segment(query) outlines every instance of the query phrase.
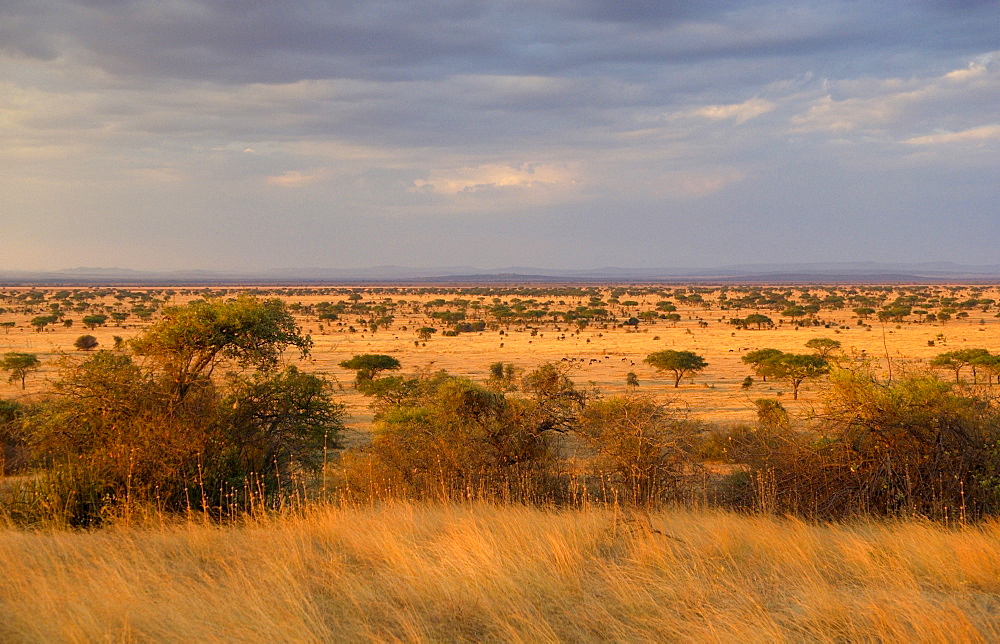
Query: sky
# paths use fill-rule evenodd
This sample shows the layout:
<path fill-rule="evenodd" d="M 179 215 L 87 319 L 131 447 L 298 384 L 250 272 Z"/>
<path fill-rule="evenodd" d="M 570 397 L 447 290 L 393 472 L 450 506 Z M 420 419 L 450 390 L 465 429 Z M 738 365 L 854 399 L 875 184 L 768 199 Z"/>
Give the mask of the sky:
<path fill-rule="evenodd" d="M 981 0 L 701 0 L 450 0 L 3 0 L 0 4 L 0 270 L 49 270 L 83 266 L 162 270 L 255 270 L 304 267 L 358 268 L 378 265 L 579 268 L 713 267 L 749 263 L 854 261 L 1000 263 L 1000 2 Z"/>

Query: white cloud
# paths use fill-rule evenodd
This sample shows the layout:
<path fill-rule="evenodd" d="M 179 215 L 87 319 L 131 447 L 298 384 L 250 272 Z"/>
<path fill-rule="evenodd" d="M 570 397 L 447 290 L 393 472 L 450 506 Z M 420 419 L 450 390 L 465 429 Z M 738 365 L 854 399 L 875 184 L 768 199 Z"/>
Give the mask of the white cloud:
<path fill-rule="evenodd" d="M 991 140 L 1000 140 L 1000 125 L 990 125 L 956 132 L 946 132 L 910 138 L 905 143 L 916 145 L 931 145 L 955 143 L 979 143 Z"/>
<path fill-rule="evenodd" d="M 297 171 L 288 171 L 280 175 L 267 176 L 265 180 L 267 184 L 285 188 L 296 188 L 310 185 L 323 178 L 323 173 L 319 171 L 315 171 L 308 173 L 304 173 Z"/>
<path fill-rule="evenodd" d="M 798 132 L 821 130 L 833 132 L 849 132 L 862 128 L 868 129 L 880 127 L 898 115 L 898 108 L 893 99 L 898 98 L 898 95 L 874 99 L 852 98 L 835 101 L 832 96 L 828 94 L 813 102 L 804 113 L 794 116 L 792 122 Z"/>
<path fill-rule="evenodd" d="M 738 124 L 742 124 L 761 115 L 769 112 L 775 109 L 776 104 L 764 99 L 754 98 L 741 103 L 705 106 L 694 111 L 695 115 L 714 120 L 725 120 L 730 119 L 735 120 Z"/>
<path fill-rule="evenodd" d="M 992 56 L 987 55 L 963 68 L 948 72 L 939 76 L 908 78 L 861 79 L 825 83 L 827 92 L 809 102 L 807 107 L 790 120 L 796 132 L 824 131 L 843 133 L 853 132 L 871 134 L 906 128 L 911 132 L 923 123 L 941 123 L 942 119 L 955 120 L 972 110 L 977 118 L 984 102 L 995 98 L 1000 89 L 1000 69 L 990 63 Z"/>
<path fill-rule="evenodd" d="M 451 170 L 436 170 L 429 173 L 427 178 L 414 181 L 413 185 L 415 189 L 423 191 L 427 190 L 446 195 L 470 194 L 501 189 L 532 190 L 530 189 L 557 186 L 568 186 L 576 183 L 574 173 L 565 165 L 525 163 L 518 165 L 488 164 Z"/>

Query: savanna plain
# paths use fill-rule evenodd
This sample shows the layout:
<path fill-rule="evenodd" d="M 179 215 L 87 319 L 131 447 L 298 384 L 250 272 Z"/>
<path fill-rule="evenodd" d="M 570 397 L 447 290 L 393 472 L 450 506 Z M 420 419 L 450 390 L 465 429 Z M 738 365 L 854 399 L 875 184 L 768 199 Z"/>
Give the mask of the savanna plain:
<path fill-rule="evenodd" d="M 446 285 L 0 287 L 0 571 L 0 640 L 483 641 L 996 641 L 1000 633 L 1000 413 L 994 391 L 1000 378 L 1000 288 L 975 284 L 885 285 L 466 284 Z"/>

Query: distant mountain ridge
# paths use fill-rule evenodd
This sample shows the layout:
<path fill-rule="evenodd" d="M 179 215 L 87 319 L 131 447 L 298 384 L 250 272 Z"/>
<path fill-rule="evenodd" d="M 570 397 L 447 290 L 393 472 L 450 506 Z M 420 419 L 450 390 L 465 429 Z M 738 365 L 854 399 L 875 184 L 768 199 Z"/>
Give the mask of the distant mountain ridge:
<path fill-rule="evenodd" d="M 907 282 L 963 280 L 982 281 L 1000 281 L 1000 265 L 968 265 L 948 262 L 892 263 L 866 262 L 820 262 L 804 263 L 738 264 L 711 268 L 634 268 L 604 267 L 589 269 L 553 269 L 519 266 L 484 269 L 468 266 L 418 267 L 385 265 L 362 268 L 279 268 L 251 272 L 198 270 L 150 271 L 111 267 L 80 267 L 51 271 L 0 271 L 0 283 L 7 285 L 24 284 L 136 284 L 178 284 L 269 284 L 371 282 L 509 282 L 581 281 L 588 282 L 641 281 L 694 282 L 787 282 L 798 283 L 821 282 Z"/>

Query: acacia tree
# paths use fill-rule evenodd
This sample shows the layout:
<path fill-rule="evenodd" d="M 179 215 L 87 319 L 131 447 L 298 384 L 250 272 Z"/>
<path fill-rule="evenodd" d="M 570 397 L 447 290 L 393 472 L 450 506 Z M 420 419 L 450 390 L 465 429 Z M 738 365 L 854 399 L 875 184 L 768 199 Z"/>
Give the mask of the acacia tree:
<path fill-rule="evenodd" d="M 986 349 L 961 349 L 940 354 L 933 358 L 930 363 L 931 366 L 937 368 L 947 368 L 952 370 L 955 375 L 955 383 L 960 382 L 960 372 L 967 366 L 973 365 L 974 381 L 976 377 L 976 372 L 975 368 L 978 362 L 990 354 Z"/>
<path fill-rule="evenodd" d="M 841 345 L 840 341 L 828 338 L 812 338 L 805 343 L 805 347 L 814 350 L 822 359 L 827 360 L 832 353 L 840 349 Z"/>
<path fill-rule="evenodd" d="M 144 334 L 132 342 L 132 348 L 136 355 L 150 358 L 169 377 L 177 398 L 183 398 L 193 383 L 210 377 L 217 366 L 224 363 L 235 369 L 274 370 L 286 348 L 295 346 L 303 357 L 308 355 L 312 342 L 308 335 L 301 335 L 293 317 L 280 299 L 260 300 L 247 296 L 234 299 L 197 301 L 182 307 L 171 307 L 164 310 L 164 317 Z"/>
<path fill-rule="evenodd" d="M 107 323 L 108 316 L 103 314 L 91 314 L 83 317 L 81 321 L 88 329 L 93 329 L 99 326 L 103 326 Z"/>
<path fill-rule="evenodd" d="M 765 348 L 749 352 L 741 358 L 741 361 L 749 365 L 752 371 L 766 382 L 769 375 L 773 376 L 774 368 L 773 361 L 784 353 L 780 350 L 771 348 Z"/>
<path fill-rule="evenodd" d="M 751 324 L 755 325 L 758 330 L 766 326 L 770 328 L 774 326 L 773 321 L 767 316 L 758 313 L 754 313 L 747 316 L 743 321 L 745 327 L 749 327 Z"/>
<path fill-rule="evenodd" d="M 401 368 L 400 362 L 394 357 L 383 354 L 360 354 L 339 363 L 342 368 L 356 371 L 355 386 L 360 388 L 375 379 L 378 373 L 384 371 L 393 371 Z"/>
<path fill-rule="evenodd" d="M 33 371 L 37 370 L 40 366 L 40 362 L 36 355 L 29 353 L 9 352 L 4 354 L 2 361 L 0 361 L 0 369 L 11 372 L 8 381 L 12 384 L 20 379 L 22 390 L 26 387 L 25 381 L 28 374 Z"/>
<path fill-rule="evenodd" d="M 793 400 L 797 400 L 799 389 L 802 383 L 807 379 L 817 378 L 829 372 L 829 364 L 821 356 L 813 354 L 793 354 L 785 353 L 771 360 L 772 375 L 777 378 L 787 380 L 793 389 Z"/>
<path fill-rule="evenodd" d="M 66 478 L 81 486 L 66 503 L 70 524 L 88 524 L 100 520 L 110 503 L 153 503 L 165 510 L 203 509 L 207 512 L 222 512 L 222 505 L 275 496 L 292 471 L 313 466 L 324 445 L 337 446 L 345 408 L 332 400 L 332 387 L 323 377 L 280 366 L 284 350 L 291 345 L 305 352 L 310 345 L 280 301 L 243 297 L 232 300 L 209 300 L 167 310 L 168 316 L 119 351 L 98 351 L 82 362 L 68 365 L 54 385 L 54 395 L 28 419 L 35 451 L 52 468 L 74 467 L 74 476 Z M 226 378 L 212 375 L 224 367 Z"/>
<path fill-rule="evenodd" d="M 985 354 L 974 358 L 971 364 L 976 368 L 982 369 L 986 372 L 987 380 L 987 384 L 992 386 L 993 382 L 993 376 L 996 376 L 1000 382 L 1000 355 Z"/>
<path fill-rule="evenodd" d="M 701 356 L 690 351 L 666 350 L 649 354 L 643 361 L 661 372 L 670 371 L 674 373 L 674 387 L 678 388 L 682 378 L 686 375 L 702 371 L 708 364 Z"/>
<path fill-rule="evenodd" d="M 36 332 L 40 332 L 48 325 L 56 323 L 59 319 L 58 315 L 51 314 L 49 315 L 35 316 L 30 322 L 31 326 L 35 327 Z"/>
<path fill-rule="evenodd" d="M 962 356 L 967 359 L 973 376 L 973 384 L 978 384 L 978 376 L 979 368 L 986 367 L 987 373 L 991 364 L 991 358 L 994 357 L 985 349 L 980 348 L 976 349 L 965 349 Z"/>

